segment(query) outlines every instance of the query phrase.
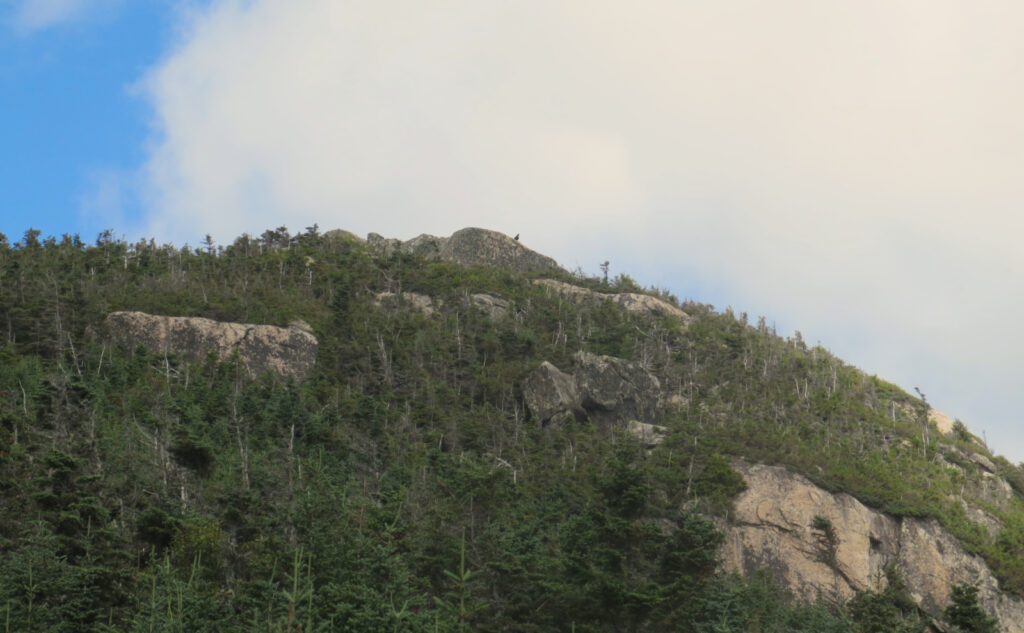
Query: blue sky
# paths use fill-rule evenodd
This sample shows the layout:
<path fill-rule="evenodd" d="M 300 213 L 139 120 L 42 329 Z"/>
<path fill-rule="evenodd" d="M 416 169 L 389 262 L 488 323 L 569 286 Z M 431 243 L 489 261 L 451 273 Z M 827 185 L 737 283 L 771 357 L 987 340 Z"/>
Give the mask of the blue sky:
<path fill-rule="evenodd" d="M 128 238 L 197 244 L 208 232 L 219 243 L 284 224 L 296 231 L 311 225 L 406 238 L 425 232 L 444 236 L 466 225 L 522 234 L 524 244 L 593 275 L 604 260 L 642 283 L 774 322 L 785 336 L 797 330 L 867 372 L 927 393 L 931 402 L 1017 462 L 1024 459 L 1024 426 L 1019 404 L 1024 313 L 1024 187 L 1023 8 L 1014 0 L 863 0 L 854 4 L 793 0 L 642 1 L 635 3 L 529 0 L 208 0 L 0 0 L 0 231 L 17 240 L 30 225 L 48 234 L 79 233 L 88 241 L 107 227 Z"/>
<path fill-rule="evenodd" d="M 127 2 L 33 27 L 18 24 L 19 4 L 1 4 L 4 20 L 0 32 L 0 131 L 0 230 L 13 240 L 21 236 L 31 225 L 47 234 L 78 233 L 89 240 L 116 218 L 90 217 L 86 212 L 87 202 L 104 176 L 132 170 L 144 161 L 153 110 L 133 87 L 147 69 L 158 61 L 172 34 L 172 6 L 167 2 Z"/>

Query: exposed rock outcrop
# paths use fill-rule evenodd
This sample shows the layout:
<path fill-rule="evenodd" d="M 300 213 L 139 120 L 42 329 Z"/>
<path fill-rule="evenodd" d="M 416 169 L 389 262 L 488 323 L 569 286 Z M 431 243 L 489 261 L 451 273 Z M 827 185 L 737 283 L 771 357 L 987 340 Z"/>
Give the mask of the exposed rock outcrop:
<path fill-rule="evenodd" d="M 576 366 L 575 381 L 582 405 L 588 412 L 601 418 L 632 420 L 649 423 L 657 421 L 661 405 L 661 386 L 657 378 L 636 363 L 608 356 L 602 356 L 580 351 L 575 356 Z"/>
<path fill-rule="evenodd" d="M 950 602 L 951 586 L 962 582 L 979 586 L 979 602 L 988 613 L 999 618 L 1004 633 L 1024 633 L 1024 604 L 999 592 L 997 582 L 983 560 L 966 552 L 935 520 L 896 519 L 870 509 L 849 495 L 828 493 L 806 479 L 778 467 L 737 462 L 733 465 L 743 476 L 749 488 L 737 499 L 733 524 L 728 529 L 722 557 L 729 569 L 746 574 L 765 569 L 780 583 L 805 600 L 814 600 L 821 594 L 849 598 L 860 589 L 882 589 L 887 567 L 897 565 L 911 596 L 926 613 L 937 617 Z M 826 551 L 819 533 L 811 527 L 816 516 L 825 517 L 832 525 L 838 538 L 834 552 Z"/>
<path fill-rule="evenodd" d="M 931 408 L 928 412 L 928 420 L 935 425 L 938 430 L 944 435 L 948 435 L 952 433 L 954 428 L 954 421 L 945 414 L 937 409 Z"/>
<path fill-rule="evenodd" d="M 547 423 L 557 416 L 571 415 L 576 411 L 582 412 L 579 395 L 573 376 L 562 372 L 550 362 L 544 361 L 539 367 L 528 375 L 522 385 L 525 403 L 532 415 L 542 423 Z"/>
<path fill-rule="evenodd" d="M 627 423 L 626 430 L 629 434 L 636 438 L 647 448 L 652 448 L 664 441 L 667 434 L 667 428 L 663 426 L 639 422 L 633 419 Z"/>
<path fill-rule="evenodd" d="M 365 240 L 361 237 L 349 231 L 341 229 L 334 229 L 324 233 L 324 238 L 331 240 L 342 240 L 356 242 L 364 242 Z"/>
<path fill-rule="evenodd" d="M 549 279 L 534 280 L 535 284 L 542 285 L 574 302 L 590 300 L 595 301 L 611 301 L 627 311 L 650 315 L 666 315 L 674 317 L 685 323 L 690 322 L 693 318 L 681 309 L 657 297 L 638 293 L 601 293 L 560 281 Z"/>
<path fill-rule="evenodd" d="M 506 267 L 518 272 L 543 272 L 558 271 L 562 269 L 555 260 L 525 247 L 521 242 L 514 240 L 499 232 L 478 228 L 466 228 L 456 232 L 441 246 L 440 255 L 442 259 L 466 266 L 485 266 Z"/>
<path fill-rule="evenodd" d="M 470 294 L 470 300 L 472 304 L 487 313 L 490 318 L 494 320 L 500 319 L 508 315 L 511 305 L 509 301 L 495 296 L 483 293 Z"/>
<path fill-rule="evenodd" d="M 969 455 L 968 459 L 989 473 L 993 473 L 997 472 L 997 468 L 992 460 L 985 456 L 979 453 L 974 453 Z"/>
<path fill-rule="evenodd" d="M 401 250 L 402 241 L 394 238 L 386 238 L 376 233 L 368 233 L 366 240 L 367 245 L 379 256 L 384 257 L 389 257 L 400 252 L 411 252 Z"/>
<path fill-rule="evenodd" d="M 377 304 L 383 308 L 394 311 L 400 310 L 406 307 L 410 307 L 419 311 L 428 316 L 434 313 L 441 305 L 441 301 L 436 301 L 426 294 L 411 292 L 394 293 L 392 292 L 382 292 L 376 294 L 375 299 Z"/>
<path fill-rule="evenodd" d="M 299 324 L 287 328 L 265 325 L 231 323 L 196 317 L 176 317 L 152 315 L 140 312 L 113 312 L 104 320 L 107 337 L 133 347 L 141 345 L 155 354 L 170 354 L 198 360 L 213 352 L 221 359 L 226 359 L 236 352 L 242 364 L 253 374 L 269 371 L 281 377 L 293 377 L 300 382 L 309 376 L 315 364 L 318 347 L 317 339 Z"/>
<path fill-rule="evenodd" d="M 433 314 L 444 307 L 446 303 L 441 300 L 422 293 L 405 291 L 400 293 L 388 292 L 380 292 L 375 295 L 375 301 L 376 305 L 388 311 L 393 312 L 411 308 L 419 311 L 428 316 Z M 484 311 L 492 320 L 498 320 L 507 316 L 511 307 L 511 301 L 483 293 L 469 294 L 464 300 L 455 303 L 465 308 L 474 307 Z"/>
<path fill-rule="evenodd" d="M 536 419 L 543 424 L 558 417 L 583 413 L 598 422 L 609 424 L 626 423 L 650 424 L 657 421 L 663 405 L 660 383 L 657 378 L 638 364 L 622 359 L 579 351 L 575 356 L 576 369 L 573 375 L 565 374 L 546 361 L 524 379 L 522 387 L 527 407 Z"/>
<path fill-rule="evenodd" d="M 532 250 L 502 233 L 480 228 L 465 228 L 454 233 L 449 237 L 440 237 L 424 234 L 406 241 L 383 237 L 375 233 L 370 233 L 367 238 L 367 245 L 379 255 L 386 257 L 398 253 L 406 253 L 430 259 L 439 259 L 465 266 L 488 266 L 509 268 L 517 272 L 549 272 L 562 270 L 555 260 Z"/>

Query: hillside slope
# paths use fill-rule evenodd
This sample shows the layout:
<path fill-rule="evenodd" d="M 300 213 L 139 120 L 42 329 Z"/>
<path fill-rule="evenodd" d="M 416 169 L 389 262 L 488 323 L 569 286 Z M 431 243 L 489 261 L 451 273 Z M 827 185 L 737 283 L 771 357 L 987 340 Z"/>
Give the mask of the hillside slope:
<path fill-rule="evenodd" d="M 800 340 L 783 338 L 759 320 L 642 288 L 626 276 L 606 281 L 575 277 L 500 233 L 468 228 L 448 238 L 421 237 L 405 242 L 310 229 L 293 237 L 284 227 L 222 247 L 190 248 L 115 241 L 108 232 L 89 246 L 76 237 L 42 239 L 32 230 L 14 245 L 0 235 L 0 566 L 0 605 L 11 630 L 42 631 L 875 631 L 915 631 L 942 624 L 953 588 L 947 583 L 924 596 L 891 556 L 858 581 L 840 586 L 845 558 L 830 556 L 858 539 L 824 502 L 803 513 L 793 529 L 824 548 L 826 586 L 812 596 L 777 565 L 750 565 L 735 548 L 735 529 L 743 528 L 745 489 L 757 490 L 749 464 L 781 465 L 826 496 L 845 493 L 892 522 L 904 519 L 932 524 L 991 576 L 948 577 L 951 584 L 981 584 L 980 602 L 993 615 L 1011 619 L 1024 586 L 1024 472 L 986 450 L 960 423 L 942 433 L 927 403 Z M 123 313 L 152 315 L 160 336 L 125 330 Z M 210 340 L 214 332 L 230 333 L 231 341 Z"/>

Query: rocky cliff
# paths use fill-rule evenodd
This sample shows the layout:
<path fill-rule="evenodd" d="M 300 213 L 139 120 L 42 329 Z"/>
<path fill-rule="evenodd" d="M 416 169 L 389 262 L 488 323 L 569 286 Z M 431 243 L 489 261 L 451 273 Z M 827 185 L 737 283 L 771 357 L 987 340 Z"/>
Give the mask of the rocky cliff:
<path fill-rule="evenodd" d="M 896 519 L 870 509 L 849 495 L 830 493 L 782 467 L 736 462 L 732 466 L 742 474 L 749 488 L 737 499 L 732 523 L 728 528 L 722 556 L 728 568 L 744 575 L 764 570 L 802 599 L 813 600 L 820 596 L 848 599 L 860 590 L 878 590 L 884 587 L 886 570 L 895 566 L 905 581 L 911 597 L 925 613 L 938 618 L 950 601 L 951 586 L 963 583 L 979 586 L 979 602 L 990 615 L 998 617 L 1005 633 L 1024 633 L 1024 604 L 1001 593 L 995 578 L 981 559 L 966 552 L 959 543 L 934 520 Z M 831 525 L 835 537 L 830 539 L 821 526 Z"/>
<path fill-rule="evenodd" d="M 398 253 L 410 254 L 430 259 L 438 259 L 466 266 L 486 266 L 505 267 L 517 272 L 549 272 L 562 270 L 555 260 L 525 247 L 522 243 L 496 231 L 478 228 L 464 228 L 447 237 L 441 237 L 423 234 L 406 241 L 385 237 L 371 232 L 366 239 L 371 250 L 382 257 Z"/>
<path fill-rule="evenodd" d="M 105 329 L 108 337 L 132 347 L 141 345 L 155 354 L 172 354 L 193 359 L 202 358 L 212 352 L 223 360 L 237 353 L 240 362 L 253 374 L 269 371 L 280 377 L 291 377 L 301 381 L 308 377 L 315 364 L 318 342 L 304 323 L 298 322 L 287 328 L 273 326 L 222 322 L 204 318 L 161 316 L 137 312 L 113 312 L 105 319 Z"/>

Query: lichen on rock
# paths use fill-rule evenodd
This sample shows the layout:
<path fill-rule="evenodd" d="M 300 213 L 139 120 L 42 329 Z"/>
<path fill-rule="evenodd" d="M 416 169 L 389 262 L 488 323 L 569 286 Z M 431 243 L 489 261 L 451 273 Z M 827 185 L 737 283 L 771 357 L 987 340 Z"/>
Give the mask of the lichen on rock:
<path fill-rule="evenodd" d="M 163 316 L 131 311 L 112 312 L 105 318 L 105 329 L 108 337 L 132 347 L 140 345 L 156 354 L 171 354 L 193 359 L 200 359 L 213 352 L 223 361 L 237 352 L 239 361 L 254 375 L 268 371 L 282 378 L 291 377 L 301 381 L 309 377 L 315 364 L 318 347 L 318 340 L 300 324 L 287 328 L 265 325 L 231 323 L 196 317 Z"/>

